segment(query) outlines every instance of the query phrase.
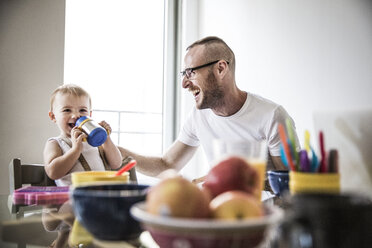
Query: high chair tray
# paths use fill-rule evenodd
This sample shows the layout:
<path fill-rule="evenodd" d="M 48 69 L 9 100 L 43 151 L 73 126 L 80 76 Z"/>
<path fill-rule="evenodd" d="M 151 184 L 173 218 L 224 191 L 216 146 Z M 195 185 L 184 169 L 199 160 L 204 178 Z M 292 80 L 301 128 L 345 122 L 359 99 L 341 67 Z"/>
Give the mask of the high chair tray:
<path fill-rule="evenodd" d="M 40 205 L 57 204 L 61 204 L 69 199 L 69 186 L 57 187 L 59 186 L 26 186 L 13 191 L 13 204 L 20 205 Z"/>

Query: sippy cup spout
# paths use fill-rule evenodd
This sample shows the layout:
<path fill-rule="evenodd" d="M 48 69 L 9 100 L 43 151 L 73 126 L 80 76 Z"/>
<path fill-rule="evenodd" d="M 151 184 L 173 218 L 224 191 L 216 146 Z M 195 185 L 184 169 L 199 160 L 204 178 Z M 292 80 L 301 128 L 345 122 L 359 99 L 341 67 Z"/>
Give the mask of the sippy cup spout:
<path fill-rule="evenodd" d="M 91 119 L 86 116 L 81 116 L 76 122 L 75 126 L 79 127 L 83 132 L 87 134 L 88 137 L 87 140 L 90 145 L 96 147 L 101 145 L 105 142 L 107 138 L 107 134 L 106 130 L 97 123 Z"/>

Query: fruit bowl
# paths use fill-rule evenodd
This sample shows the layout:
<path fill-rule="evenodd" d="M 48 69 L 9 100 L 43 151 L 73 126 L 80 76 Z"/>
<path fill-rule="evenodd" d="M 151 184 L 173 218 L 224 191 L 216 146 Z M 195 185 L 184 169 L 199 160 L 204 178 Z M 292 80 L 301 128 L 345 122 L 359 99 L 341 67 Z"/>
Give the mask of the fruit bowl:
<path fill-rule="evenodd" d="M 208 219 L 180 218 L 165 217 L 151 214 L 146 211 L 146 205 L 144 201 L 136 204 L 130 210 L 133 217 L 139 221 L 145 229 L 149 232 L 156 243 L 163 248 L 183 247 L 194 248 L 200 247 L 207 248 L 214 248 L 239 247 L 244 248 L 257 247 L 263 241 L 266 234 L 270 227 L 279 221 L 283 215 L 283 211 L 275 206 L 265 207 L 265 216 L 245 220 L 233 221 L 227 221 Z"/>

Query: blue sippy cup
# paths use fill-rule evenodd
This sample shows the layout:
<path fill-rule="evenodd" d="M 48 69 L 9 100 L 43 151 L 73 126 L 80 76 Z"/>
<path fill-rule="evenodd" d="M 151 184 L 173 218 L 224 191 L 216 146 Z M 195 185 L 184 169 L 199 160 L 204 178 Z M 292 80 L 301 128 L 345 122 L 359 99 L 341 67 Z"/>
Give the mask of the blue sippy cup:
<path fill-rule="evenodd" d="M 96 147 L 100 146 L 101 145 L 105 142 L 107 138 L 107 134 L 106 130 L 97 123 L 91 119 L 86 116 L 81 116 L 76 122 L 75 126 L 79 127 L 84 133 L 88 135 L 87 141 L 91 146 Z"/>

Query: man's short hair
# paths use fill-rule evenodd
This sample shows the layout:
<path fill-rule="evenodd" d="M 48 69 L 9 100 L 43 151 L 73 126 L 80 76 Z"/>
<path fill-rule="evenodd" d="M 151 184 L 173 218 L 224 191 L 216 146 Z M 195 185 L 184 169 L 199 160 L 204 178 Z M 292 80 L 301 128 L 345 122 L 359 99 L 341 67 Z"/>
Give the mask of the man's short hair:
<path fill-rule="evenodd" d="M 221 38 L 214 36 L 209 36 L 202 39 L 196 41 L 189 46 L 187 47 L 186 51 L 196 46 L 200 45 L 204 45 L 206 49 L 205 50 L 205 54 L 203 55 L 206 59 L 205 63 L 207 63 L 216 60 L 223 59 L 229 62 L 230 69 L 234 72 L 235 70 L 235 65 L 236 65 L 234 52 L 232 50 Z"/>

